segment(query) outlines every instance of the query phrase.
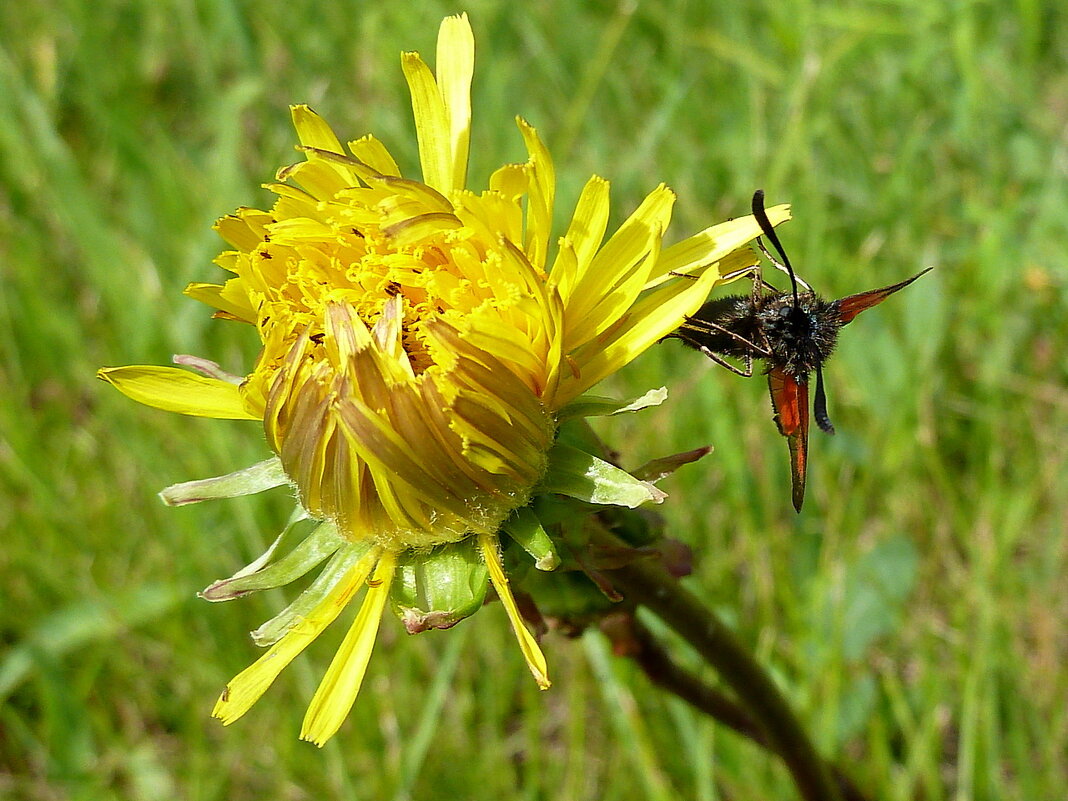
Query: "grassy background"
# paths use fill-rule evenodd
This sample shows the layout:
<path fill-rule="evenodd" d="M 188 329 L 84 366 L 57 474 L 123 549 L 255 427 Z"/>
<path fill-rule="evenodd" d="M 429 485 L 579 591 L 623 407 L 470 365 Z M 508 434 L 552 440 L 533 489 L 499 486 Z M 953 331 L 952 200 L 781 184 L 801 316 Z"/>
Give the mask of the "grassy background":
<path fill-rule="evenodd" d="M 182 418 L 137 407 L 92 379 L 99 364 L 166 363 L 173 352 L 201 353 L 240 373 L 256 350 L 248 329 L 216 322 L 179 292 L 189 280 L 215 280 L 213 219 L 238 205 L 270 202 L 258 185 L 295 157 L 286 105 L 309 101 L 348 139 L 373 130 L 412 173 L 418 160 L 398 51 L 416 48 L 431 58 L 439 18 L 466 7 L 478 38 L 472 186 L 481 186 L 492 167 L 524 156 L 511 117 L 520 112 L 539 128 L 557 159 L 561 216 L 592 171 L 612 179 L 617 219 L 661 180 L 678 190 L 675 237 L 744 211 L 754 187 L 794 204 L 796 220 L 782 231 L 793 260 L 813 285 L 833 297 L 897 281 L 932 263 L 938 270 L 850 327 L 827 373 L 837 438 L 813 434 L 809 500 L 801 517 L 790 510 L 785 445 L 773 430 L 763 382 L 735 377 L 669 342 L 605 387 L 621 395 L 668 383 L 670 406 L 601 427 L 631 463 L 712 441 L 716 453 L 672 479 L 666 512 L 677 536 L 695 545 L 699 566 L 690 584 L 736 625 L 794 697 L 819 743 L 879 799 L 1054 799 L 1068 794 L 1068 619 L 1067 434 L 1068 33 L 1062 4 L 1037 0 L 704 3 L 692 1 L 507 4 L 330 4 L 299 0 L 205 4 L 51 0 L 0 5 L 0 639 L 0 797 L 20 799 L 592 798 L 790 798 L 787 778 L 776 762 L 654 691 L 596 637 L 545 642 L 556 687 L 539 696 L 495 607 L 448 634 L 409 638 L 387 619 L 362 696 L 342 732 L 321 752 L 296 739 L 302 712 L 340 634 L 332 632 L 288 671 L 245 719 L 226 730 L 206 717 L 221 686 L 255 656 L 245 633 L 280 607 L 279 593 L 219 607 L 196 601 L 194 592 L 257 554 L 287 516 L 285 493 L 169 511 L 153 495 L 168 483 L 229 471 L 264 457 L 255 426 Z"/>

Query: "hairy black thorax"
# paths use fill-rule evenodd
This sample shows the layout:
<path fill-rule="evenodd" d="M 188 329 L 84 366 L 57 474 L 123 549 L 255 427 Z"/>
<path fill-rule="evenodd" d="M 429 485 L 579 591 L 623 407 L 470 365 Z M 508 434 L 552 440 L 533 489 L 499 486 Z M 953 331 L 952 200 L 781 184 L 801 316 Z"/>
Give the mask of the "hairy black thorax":
<path fill-rule="evenodd" d="M 797 380 L 802 381 L 831 355 L 836 343 L 840 324 L 838 301 L 826 301 L 809 291 L 798 294 L 796 307 L 793 293 L 778 293 L 760 296 L 728 296 L 708 301 L 682 327 L 686 337 L 679 337 L 691 347 L 699 349 L 703 346 L 712 352 L 738 359 L 752 358 L 764 360 L 769 369 L 778 368 Z"/>

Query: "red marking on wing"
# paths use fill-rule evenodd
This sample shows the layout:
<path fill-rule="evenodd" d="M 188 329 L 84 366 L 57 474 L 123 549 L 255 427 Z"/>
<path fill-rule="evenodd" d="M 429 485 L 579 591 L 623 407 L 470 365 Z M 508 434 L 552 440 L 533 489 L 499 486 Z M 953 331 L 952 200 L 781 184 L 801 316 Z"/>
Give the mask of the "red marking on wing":
<path fill-rule="evenodd" d="M 795 510 L 800 512 L 804 498 L 807 468 L 807 447 L 809 423 L 808 382 L 799 382 L 779 369 L 773 369 L 768 374 L 769 387 L 774 411 L 774 418 L 781 434 L 787 438 L 791 456 L 792 492 L 792 499 Z"/>
<path fill-rule="evenodd" d="M 842 326 L 852 321 L 861 312 L 884 301 L 889 296 L 910 284 L 932 268 L 927 268 L 916 275 L 902 282 L 882 288 L 848 296 L 837 301 Z"/>

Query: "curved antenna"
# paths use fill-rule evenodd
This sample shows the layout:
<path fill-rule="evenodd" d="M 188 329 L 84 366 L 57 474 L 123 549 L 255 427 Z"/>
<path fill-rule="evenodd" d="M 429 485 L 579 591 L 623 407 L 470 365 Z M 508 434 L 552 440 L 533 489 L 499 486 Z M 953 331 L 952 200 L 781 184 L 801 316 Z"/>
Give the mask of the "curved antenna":
<path fill-rule="evenodd" d="M 755 190 L 752 201 L 752 212 L 763 232 L 781 257 L 791 279 L 793 297 L 795 308 L 799 308 L 799 299 L 797 279 L 791 264 L 766 214 L 764 207 L 764 190 Z"/>

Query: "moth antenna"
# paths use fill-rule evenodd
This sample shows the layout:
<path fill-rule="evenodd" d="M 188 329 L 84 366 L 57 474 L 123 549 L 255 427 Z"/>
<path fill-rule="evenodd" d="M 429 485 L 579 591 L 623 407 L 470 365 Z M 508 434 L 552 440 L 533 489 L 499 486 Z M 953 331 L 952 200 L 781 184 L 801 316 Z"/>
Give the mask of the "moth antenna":
<path fill-rule="evenodd" d="M 820 366 L 816 366 L 816 384 L 814 402 L 814 414 L 818 427 L 827 434 L 834 434 L 835 430 L 833 425 L 830 420 L 827 409 L 827 402 L 823 382 L 822 370 Z"/>
<path fill-rule="evenodd" d="M 766 214 L 764 207 L 764 190 L 755 190 L 752 201 L 752 211 L 764 234 L 772 244 L 782 259 L 790 277 L 795 308 L 800 307 L 797 279 L 791 264 Z"/>

